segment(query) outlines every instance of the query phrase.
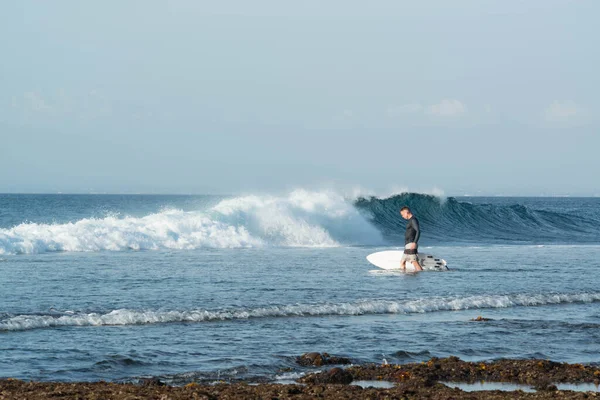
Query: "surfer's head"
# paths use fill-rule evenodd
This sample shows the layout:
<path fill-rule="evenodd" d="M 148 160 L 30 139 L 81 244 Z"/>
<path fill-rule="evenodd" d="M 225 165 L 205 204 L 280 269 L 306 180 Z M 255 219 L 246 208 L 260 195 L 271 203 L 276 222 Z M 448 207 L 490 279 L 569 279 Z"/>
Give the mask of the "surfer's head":
<path fill-rule="evenodd" d="M 412 215 L 410 208 L 407 206 L 403 206 L 400 210 L 400 212 L 401 216 L 405 219 L 409 219 Z"/>

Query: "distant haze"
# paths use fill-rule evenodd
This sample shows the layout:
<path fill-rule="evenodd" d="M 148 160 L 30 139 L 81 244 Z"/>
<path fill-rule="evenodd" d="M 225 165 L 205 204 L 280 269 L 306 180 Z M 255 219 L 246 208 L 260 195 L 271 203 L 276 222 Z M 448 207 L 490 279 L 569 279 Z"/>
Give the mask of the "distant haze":
<path fill-rule="evenodd" d="M 497 1 L 465 0 L 451 1 L 289 1 L 273 0 L 208 2 L 196 0 L 164 1 L 21 1 L 3 2 L 0 8 L 0 192 L 225 193 L 286 190 L 292 188 L 366 188 L 376 191 L 394 190 L 439 191 L 452 195 L 600 195 L 599 40 L 600 1 Z"/>

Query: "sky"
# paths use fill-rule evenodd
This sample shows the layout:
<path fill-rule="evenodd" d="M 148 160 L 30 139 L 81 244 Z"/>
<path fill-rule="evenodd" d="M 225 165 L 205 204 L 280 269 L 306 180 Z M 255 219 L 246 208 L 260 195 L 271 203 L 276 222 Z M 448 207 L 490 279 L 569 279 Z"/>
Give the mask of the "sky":
<path fill-rule="evenodd" d="M 599 1 L 507 0 L 406 1 L 304 0 L 242 0 L 108 1 L 99 2 L 22 0 L 0 4 L 0 192 L 79 193 L 177 193 L 220 194 L 322 187 L 337 188 L 359 187 L 374 190 L 440 191 L 449 195 L 600 195 L 600 102 Z"/>

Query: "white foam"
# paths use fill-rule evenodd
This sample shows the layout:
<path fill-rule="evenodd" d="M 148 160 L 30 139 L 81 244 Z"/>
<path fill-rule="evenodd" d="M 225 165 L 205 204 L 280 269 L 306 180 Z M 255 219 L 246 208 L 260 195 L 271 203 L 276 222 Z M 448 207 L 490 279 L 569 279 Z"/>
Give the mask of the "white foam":
<path fill-rule="evenodd" d="M 215 248 L 234 248 L 263 246 L 320 247 L 359 244 L 377 244 L 382 242 L 381 234 L 352 206 L 352 201 L 332 192 L 312 192 L 297 190 L 283 196 L 248 196 L 226 199 L 206 210 L 189 212 L 177 210 L 167 210 L 140 218 L 111 216 L 100 219 L 83 219 L 73 223 L 51 224 L 24 223 L 9 229 L 0 229 L 0 254 L 40 253 L 54 251 L 108 251 L 137 250 Z"/>
<path fill-rule="evenodd" d="M 296 380 L 301 378 L 307 374 L 304 372 L 287 372 L 277 375 L 274 377 L 276 381 L 291 382 L 295 382 Z"/>
<path fill-rule="evenodd" d="M 404 301 L 380 300 L 365 300 L 351 303 L 299 304 L 242 309 L 215 310 L 213 311 L 200 309 L 184 311 L 144 311 L 121 309 L 102 314 L 95 313 L 55 316 L 57 315 L 17 315 L 0 320 L 0 331 L 15 331 L 66 326 L 91 326 L 130 325 L 187 322 L 197 322 L 262 318 L 339 315 L 346 316 L 370 314 L 402 314 L 492 308 L 503 308 L 525 306 L 536 306 L 569 303 L 588 303 L 600 301 L 600 292 L 588 293 L 562 294 L 530 294 L 454 297 L 447 298 L 438 297 Z"/>
<path fill-rule="evenodd" d="M 354 186 L 341 191 L 347 193 L 350 198 L 364 198 L 375 197 L 382 200 L 390 199 L 392 197 L 404 194 L 416 193 L 424 195 L 430 195 L 438 198 L 444 202 L 446 197 L 444 190 L 437 187 L 433 187 L 428 189 L 416 188 L 409 189 L 407 186 L 393 185 L 385 189 L 375 190 L 369 189 L 359 186 Z"/>

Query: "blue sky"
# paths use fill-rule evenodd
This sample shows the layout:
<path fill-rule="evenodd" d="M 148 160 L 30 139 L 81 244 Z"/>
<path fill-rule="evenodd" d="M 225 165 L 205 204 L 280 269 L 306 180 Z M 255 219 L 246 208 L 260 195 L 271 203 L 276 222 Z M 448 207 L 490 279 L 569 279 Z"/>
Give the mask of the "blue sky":
<path fill-rule="evenodd" d="M 445 194 L 570 195 L 600 195 L 597 173 L 600 169 L 599 99 L 598 2 L 543 0 L 513 1 L 300 1 L 172 1 L 40 2 L 28 0 L 1 4 L 0 24 L 0 192 L 231 193 L 318 187 L 361 187 L 379 191 L 401 188 L 418 191 L 442 190 Z"/>

